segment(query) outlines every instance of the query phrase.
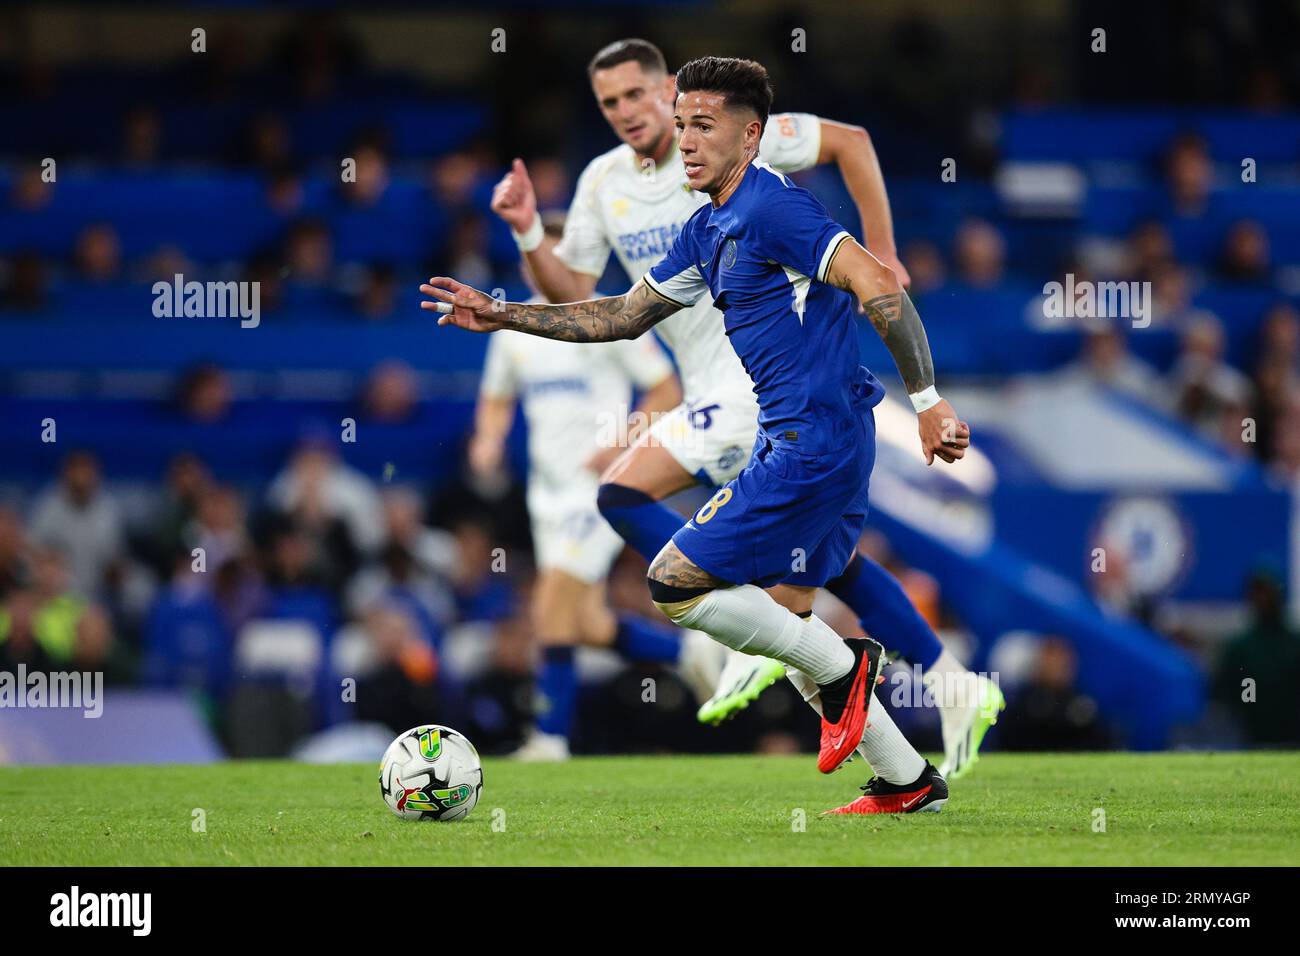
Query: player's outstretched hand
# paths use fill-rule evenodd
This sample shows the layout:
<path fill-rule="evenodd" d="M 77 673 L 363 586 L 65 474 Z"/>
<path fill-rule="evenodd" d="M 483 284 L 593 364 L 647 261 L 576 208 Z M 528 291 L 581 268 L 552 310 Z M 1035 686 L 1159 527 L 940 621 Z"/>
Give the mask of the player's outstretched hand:
<path fill-rule="evenodd" d="M 517 233 L 523 234 L 532 226 L 537 214 L 536 195 L 525 165 L 521 159 L 515 158 L 511 170 L 498 183 L 494 189 L 490 205 L 492 210 L 499 216 Z"/>
<path fill-rule="evenodd" d="M 424 301 L 420 303 L 422 309 L 442 313 L 437 321 L 439 325 L 454 325 L 473 332 L 492 332 L 505 326 L 497 318 L 501 313 L 501 302 L 469 286 L 447 277 L 433 277 L 420 286 L 421 293 L 437 301 Z"/>
<path fill-rule="evenodd" d="M 937 404 L 918 414 L 919 431 L 923 453 L 929 466 L 936 457 L 949 463 L 964 457 L 966 448 L 970 446 L 970 429 L 967 423 L 958 419 L 954 410 L 947 400 L 940 400 Z"/>

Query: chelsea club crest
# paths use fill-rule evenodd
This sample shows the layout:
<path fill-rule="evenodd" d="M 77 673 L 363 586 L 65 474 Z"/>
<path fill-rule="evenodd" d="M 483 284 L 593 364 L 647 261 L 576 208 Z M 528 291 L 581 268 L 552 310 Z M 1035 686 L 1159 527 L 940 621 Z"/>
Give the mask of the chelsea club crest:
<path fill-rule="evenodd" d="M 723 258 L 723 267 L 728 269 L 734 266 L 737 258 L 737 244 L 735 239 L 728 239 L 724 247 Z"/>

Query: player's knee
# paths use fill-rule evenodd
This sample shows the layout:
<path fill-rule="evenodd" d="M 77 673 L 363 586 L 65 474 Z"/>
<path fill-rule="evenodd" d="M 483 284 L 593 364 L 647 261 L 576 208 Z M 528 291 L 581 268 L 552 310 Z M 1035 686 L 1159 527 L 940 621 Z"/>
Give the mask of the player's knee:
<path fill-rule="evenodd" d="M 647 580 L 652 600 L 665 616 L 675 624 L 685 627 L 692 627 L 697 623 L 702 602 L 713 591 L 712 587 L 680 587 L 666 584 L 649 576 Z"/>

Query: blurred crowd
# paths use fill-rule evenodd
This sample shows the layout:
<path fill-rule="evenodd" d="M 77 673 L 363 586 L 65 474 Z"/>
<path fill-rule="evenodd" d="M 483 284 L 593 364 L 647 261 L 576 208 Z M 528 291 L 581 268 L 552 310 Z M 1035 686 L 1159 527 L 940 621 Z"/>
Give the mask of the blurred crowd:
<path fill-rule="evenodd" d="M 218 481 L 197 456 L 176 456 L 157 494 L 130 506 L 105 484 L 93 454 L 74 451 L 25 515 L 0 506 L 0 668 L 101 671 L 110 685 L 182 690 L 195 698 L 229 752 L 238 756 L 283 756 L 319 730 L 360 722 L 397 731 L 436 717 L 454 722 L 490 753 L 511 750 L 530 724 L 536 649 L 526 611 L 533 572 L 521 483 L 509 470 L 476 475 L 466 467 L 455 480 L 433 489 L 375 482 L 341 462 L 329 437 L 308 434 L 269 486 L 252 492 Z M 694 724 L 695 703 L 678 676 L 656 665 L 620 662 L 597 651 L 588 665 L 576 747 L 589 751 L 796 750 L 809 744 L 812 726 L 792 689 L 781 685 L 721 732 Z M 1207 664 L 1222 712 L 1213 739 L 1218 744 L 1295 743 L 1300 737 L 1294 702 L 1300 683 L 1300 633 L 1285 619 L 1282 584 L 1263 572 L 1249 584 L 1250 625 Z M 1012 749 L 1104 749 L 1119 744 L 1117 732 L 1077 685 L 1077 661 L 1068 642 L 1045 634 L 1011 639 L 989 655 L 1011 704 L 992 745 Z M 859 546 L 891 570 L 947 644 L 968 655 L 974 643 L 932 578 L 898 560 L 880 535 L 868 532 Z M 931 709 L 909 709 L 911 670 L 897 662 L 885 698 L 919 746 L 939 747 L 937 713 Z M 627 551 L 610 577 L 610 599 L 621 610 L 652 616 L 641 559 Z M 827 597 L 819 613 L 844 634 L 861 633 L 848 610 Z M 643 707 L 642 682 L 650 674 L 663 684 L 655 707 Z M 1237 707 L 1246 677 L 1256 708 Z"/>

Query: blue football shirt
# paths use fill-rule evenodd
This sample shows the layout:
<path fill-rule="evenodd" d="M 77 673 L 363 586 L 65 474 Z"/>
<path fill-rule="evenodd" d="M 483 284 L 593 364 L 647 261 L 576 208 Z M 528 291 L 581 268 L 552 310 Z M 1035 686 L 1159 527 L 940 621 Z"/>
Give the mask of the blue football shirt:
<path fill-rule="evenodd" d="M 723 314 L 726 333 L 754 384 L 760 408 L 759 426 L 769 441 L 810 455 L 839 451 L 859 440 L 861 415 L 883 399 L 884 387 L 859 361 L 856 306 L 850 295 L 825 283 L 826 271 L 838 246 L 851 238 L 814 196 L 762 163 L 750 164 L 738 188 L 721 206 L 703 205 L 687 222 L 666 256 L 644 278 L 656 293 L 687 308 L 708 291 Z"/>

